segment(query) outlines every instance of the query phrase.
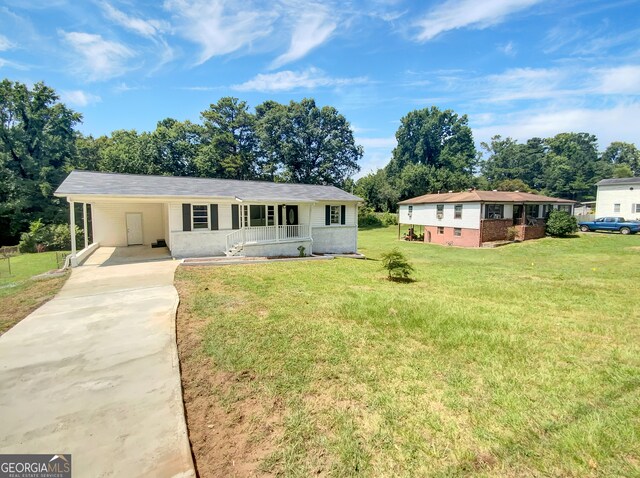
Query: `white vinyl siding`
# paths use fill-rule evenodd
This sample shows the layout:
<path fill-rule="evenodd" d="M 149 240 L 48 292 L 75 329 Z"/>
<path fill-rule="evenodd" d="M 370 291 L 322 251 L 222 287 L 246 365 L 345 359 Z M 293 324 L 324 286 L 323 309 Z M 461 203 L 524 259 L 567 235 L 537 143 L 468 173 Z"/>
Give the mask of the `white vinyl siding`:
<path fill-rule="evenodd" d="M 339 206 L 343 204 L 346 206 L 345 210 L 346 214 L 345 221 L 345 226 L 357 226 L 357 206 L 353 203 L 319 203 L 312 205 L 312 211 L 311 224 L 313 228 L 318 227 L 336 227 L 341 225 L 326 226 L 325 222 L 326 218 L 325 205 L 332 205 Z M 300 206 L 300 219 L 306 224 L 308 211 L 303 216 L 302 209 L 305 206 Z"/>
<path fill-rule="evenodd" d="M 148 245 L 160 239 L 165 239 L 165 228 L 162 204 L 144 203 L 118 203 L 97 202 L 92 203 L 94 242 L 98 242 L 103 246 L 117 247 L 122 246 L 127 246 L 126 213 L 142 213 L 143 243 Z"/>
<path fill-rule="evenodd" d="M 413 209 L 412 218 L 408 218 L 408 205 L 400 205 L 399 211 L 399 221 L 403 224 L 423 225 L 449 227 L 455 227 L 475 229 L 479 229 L 480 225 L 480 218 L 481 206 L 478 201 L 473 203 L 464 203 L 462 217 L 461 219 L 454 219 L 454 204 L 450 203 L 443 204 L 442 213 L 442 219 L 438 219 L 437 208 L 438 204 L 413 204 Z"/>
<path fill-rule="evenodd" d="M 640 220 L 640 209 L 636 209 L 640 202 L 640 185 L 636 184 L 628 185 L 608 185 L 598 186 L 595 216 L 599 217 L 615 215 L 624 217 L 629 220 Z M 614 208 L 616 203 L 620 205 L 619 212 L 615 212 Z"/>

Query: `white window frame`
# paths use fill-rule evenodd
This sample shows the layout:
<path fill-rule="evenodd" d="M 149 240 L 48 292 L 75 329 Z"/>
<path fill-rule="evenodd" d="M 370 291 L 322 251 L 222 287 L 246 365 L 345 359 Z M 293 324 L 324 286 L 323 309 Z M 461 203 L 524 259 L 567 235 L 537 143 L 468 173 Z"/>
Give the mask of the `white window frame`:
<path fill-rule="evenodd" d="M 191 225 L 193 231 L 200 230 L 210 230 L 210 213 L 209 204 L 191 204 Z M 198 217 L 206 217 L 206 223 L 198 222 L 199 227 L 196 227 L 195 217 L 194 213 L 196 208 L 200 207 L 204 207 L 207 215 Z M 201 227 L 203 223 L 207 227 Z"/>
<path fill-rule="evenodd" d="M 340 225 L 341 223 L 341 206 L 339 205 L 330 205 L 330 225 Z"/>
<path fill-rule="evenodd" d="M 621 204 L 619 203 L 614 203 L 613 208 L 613 212 L 616 213 L 620 213 L 621 211 Z"/>
<path fill-rule="evenodd" d="M 640 213 L 640 203 L 636 203 L 635 205 L 634 203 L 635 213 Z"/>
<path fill-rule="evenodd" d="M 454 219 L 462 219 L 463 209 L 463 204 L 455 204 L 454 207 Z M 459 214 L 458 211 L 458 207 L 459 209 Z"/>
<path fill-rule="evenodd" d="M 462 228 L 459 228 L 457 227 L 453 229 L 453 236 L 456 237 L 461 237 L 462 233 Z M 458 233 L 455 232 L 457 231 Z"/>
<path fill-rule="evenodd" d="M 445 231 L 444 232 L 444 227 L 442 226 L 437 226 L 437 234 L 440 235 L 444 235 Z"/>
<path fill-rule="evenodd" d="M 413 205 L 409 205 L 408 208 L 408 217 L 411 218 L 412 218 L 413 209 Z"/>

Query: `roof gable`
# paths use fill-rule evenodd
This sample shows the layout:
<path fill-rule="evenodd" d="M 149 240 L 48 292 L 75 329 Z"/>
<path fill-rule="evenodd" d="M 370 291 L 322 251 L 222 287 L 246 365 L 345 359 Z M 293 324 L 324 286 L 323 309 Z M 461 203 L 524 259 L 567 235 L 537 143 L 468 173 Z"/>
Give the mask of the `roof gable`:
<path fill-rule="evenodd" d="M 55 196 L 93 196 L 136 197 L 184 197 L 225 198 L 252 201 L 362 201 L 362 199 L 333 186 L 299 184 L 203 178 L 166 176 L 140 175 L 83 171 L 72 171 L 55 192 Z"/>

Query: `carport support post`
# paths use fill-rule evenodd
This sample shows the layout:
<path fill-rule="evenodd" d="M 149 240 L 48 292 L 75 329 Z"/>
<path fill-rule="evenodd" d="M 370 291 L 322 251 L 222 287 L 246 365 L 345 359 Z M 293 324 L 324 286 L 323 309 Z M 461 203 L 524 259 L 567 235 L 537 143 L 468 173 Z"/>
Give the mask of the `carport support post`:
<path fill-rule="evenodd" d="M 84 249 L 88 248 L 88 228 L 87 207 L 87 202 L 83 203 L 83 211 L 84 241 Z"/>
<path fill-rule="evenodd" d="M 76 246 L 75 223 L 75 204 L 72 200 L 68 199 L 69 204 L 70 208 L 70 228 L 71 248 L 70 263 L 71 267 L 77 267 L 76 250 Z"/>

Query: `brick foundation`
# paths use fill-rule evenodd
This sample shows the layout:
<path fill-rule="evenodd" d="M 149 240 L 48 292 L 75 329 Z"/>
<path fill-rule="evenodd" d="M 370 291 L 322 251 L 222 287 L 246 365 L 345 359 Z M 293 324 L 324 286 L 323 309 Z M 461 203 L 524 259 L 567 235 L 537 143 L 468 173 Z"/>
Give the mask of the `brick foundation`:
<path fill-rule="evenodd" d="M 506 240 L 508 239 L 508 228 L 513 226 L 513 219 L 483 219 L 481 222 L 481 242 L 488 242 Z"/>
<path fill-rule="evenodd" d="M 438 234 L 437 231 L 438 227 L 434 226 L 424 226 L 424 242 L 429 242 L 444 245 L 448 245 L 464 247 L 480 247 L 480 229 L 475 229 L 461 228 L 461 236 L 454 236 L 454 227 L 444 227 L 444 234 Z"/>
<path fill-rule="evenodd" d="M 524 241 L 534 239 L 545 237 L 545 225 L 541 225 L 529 226 L 524 226 L 520 225 L 516 227 L 518 231 L 518 240 Z"/>

